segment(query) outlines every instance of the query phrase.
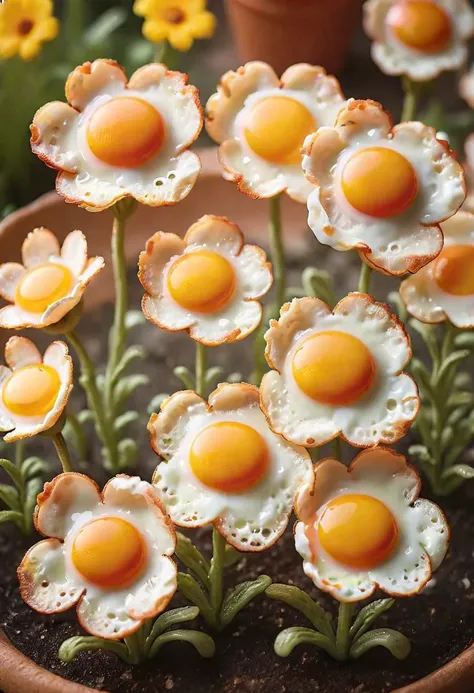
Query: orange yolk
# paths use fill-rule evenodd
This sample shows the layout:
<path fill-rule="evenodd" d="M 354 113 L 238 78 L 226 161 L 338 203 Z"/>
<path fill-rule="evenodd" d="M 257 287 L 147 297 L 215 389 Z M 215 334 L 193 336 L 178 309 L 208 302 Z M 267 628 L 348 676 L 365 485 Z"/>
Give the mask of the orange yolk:
<path fill-rule="evenodd" d="M 192 312 L 207 313 L 220 310 L 229 302 L 233 295 L 235 289 L 236 279 L 234 269 L 227 259 L 216 252 L 205 250 L 187 253 L 174 262 L 170 269 L 167 280 L 168 289 L 172 297 L 181 307 Z"/>
<path fill-rule="evenodd" d="M 143 571 L 147 555 L 147 550 L 144 538 L 134 525 L 120 517 L 102 517 L 86 523 L 79 531 L 73 542 L 71 553 L 72 562 L 77 571 L 89 582 L 99 587 L 121 589 L 132 583 Z"/>
<path fill-rule="evenodd" d="M 434 277 L 437 284 L 444 292 L 458 296 L 465 296 L 474 294 L 474 246 L 468 245 L 453 245 L 445 248 L 434 262 Z"/>
<path fill-rule="evenodd" d="M 26 311 L 34 313 L 43 313 L 50 305 L 63 298 L 68 294 L 75 280 L 70 270 L 64 265 L 52 263 L 46 263 L 32 268 L 23 275 L 16 289 L 15 296 L 15 303 Z"/>
<path fill-rule="evenodd" d="M 362 494 L 346 494 L 338 497 L 328 503 L 319 520 L 317 527 L 319 541 L 324 550 L 337 561 L 349 567 L 357 569 L 369 569 L 381 563 L 390 556 L 398 540 L 398 527 L 394 516 L 384 503 L 373 497 Z"/>
<path fill-rule="evenodd" d="M 269 452 L 265 441 L 255 429 L 245 424 L 237 422 L 219 422 L 210 425 L 201 431 L 193 441 L 190 452 L 190 465 L 195 476 L 205 485 L 219 491 L 227 493 L 239 493 L 247 490 L 258 484 L 264 478 L 269 466 Z"/>
<path fill-rule="evenodd" d="M 451 39 L 452 30 L 450 17 L 444 9 L 436 3 L 429 0 L 401 0 L 391 8 L 387 15 L 387 24 L 398 39 L 409 48 L 423 52 L 432 53 L 442 50 Z"/>
<path fill-rule="evenodd" d="M 362 341 L 348 333 L 336 331 L 324 331 L 311 336 L 304 340 L 295 350 L 292 362 L 292 370 L 295 381 L 301 390 L 311 398 L 321 403 L 337 406 L 347 405 L 361 397 L 371 386 L 374 380 L 376 368 L 374 358 L 369 350 Z"/>
<path fill-rule="evenodd" d="M 51 367 L 43 364 L 35 364 L 18 369 L 9 376 L 4 385 L 2 395 L 3 402 L 6 408 L 13 413 L 24 416 L 41 416 L 49 412 L 53 407 L 58 395 L 61 386 L 61 382 L 57 371 Z"/>
<path fill-rule="evenodd" d="M 161 115 L 151 103 L 136 97 L 116 97 L 107 101 L 92 113 L 87 126 L 87 142 L 91 151 L 98 159 L 111 166 L 134 168 L 146 162 L 156 155 L 161 148 L 165 138 L 165 125 Z"/>
<path fill-rule="evenodd" d="M 416 173 L 410 162 L 397 151 L 382 147 L 370 147 L 356 152 L 352 155 L 343 168 L 341 179 L 342 190 L 349 203 L 358 211 L 369 216 L 385 218 L 400 214 L 410 207 L 417 194 L 418 186 Z"/>
<path fill-rule="evenodd" d="M 317 129 L 316 123 L 313 116 L 306 106 L 294 99 L 287 97 L 273 96 L 261 99 L 251 107 L 244 131 L 246 140 L 251 149 L 259 156 L 267 161 L 277 164 L 300 164 L 302 159 L 300 151 L 306 137 Z"/>

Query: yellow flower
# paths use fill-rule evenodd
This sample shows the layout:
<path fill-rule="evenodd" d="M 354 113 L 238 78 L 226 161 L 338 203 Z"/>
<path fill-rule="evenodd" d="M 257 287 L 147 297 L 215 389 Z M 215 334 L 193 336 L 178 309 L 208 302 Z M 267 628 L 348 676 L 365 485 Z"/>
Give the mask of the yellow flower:
<path fill-rule="evenodd" d="M 37 55 L 43 42 L 53 40 L 57 35 L 59 28 L 59 21 L 52 15 L 53 9 L 52 0 L 8 0 L 0 5 L 0 58 L 10 58 L 17 54 L 24 60 L 31 60 Z"/>
<path fill-rule="evenodd" d="M 142 30 L 144 35 L 150 42 L 157 43 L 167 40 L 177 51 L 188 51 L 192 46 L 194 39 L 212 38 L 216 24 L 216 18 L 212 13 L 206 10 L 206 0 L 134 0 L 134 13 L 145 18 Z"/>

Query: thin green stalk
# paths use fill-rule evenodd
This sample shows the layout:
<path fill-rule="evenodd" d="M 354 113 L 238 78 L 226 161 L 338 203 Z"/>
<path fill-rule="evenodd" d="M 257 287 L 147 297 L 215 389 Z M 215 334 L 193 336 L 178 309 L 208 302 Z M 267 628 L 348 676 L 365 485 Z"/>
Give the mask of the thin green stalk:
<path fill-rule="evenodd" d="M 205 378 L 207 367 L 207 354 L 206 347 L 202 344 L 196 341 L 195 370 L 195 387 L 197 394 L 203 397 L 206 395 L 206 385 Z"/>
<path fill-rule="evenodd" d="M 348 603 L 340 602 L 339 606 L 336 636 L 336 651 L 339 659 L 344 660 L 348 658 L 350 645 L 350 628 L 352 623 L 352 619 L 355 607 L 353 603 Z"/>
<path fill-rule="evenodd" d="M 82 37 L 83 29 L 85 21 L 85 7 L 84 0 L 68 0 L 67 7 L 67 13 L 65 19 L 65 34 L 68 46 L 74 46 L 78 40 Z"/>
<path fill-rule="evenodd" d="M 62 466 L 63 472 L 72 472 L 73 470 L 69 453 L 66 442 L 61 432 L 57 432 L 52 438 L 55 448 Z"/>
<path fill-rule="evenodd" d="M 369 293 L 370 289 L 370 285 L 372 273 L 372 268 L 364 262 L 362 261 L 358 287 L 358 291 L 364 293 Z"/>
<path fill-rule="evenodd" d="M 163 42 L 155 45 L 154 52 L 154 61 L 166 65 L 169 69 L 171 66 L 171 60 L 174 54 L 173 49 L 168 41 L 164 40 Z"/>
<path fill-rule="evenodd" d="M 270 198 L 270 241 L 271 253 L 276 292 L 277 310 L 285 303 L 285 291 L 286 287 L 284 246 L 282 237 L 281 216 L 281 196 L 280 194 Z"/>
<path fill-rule="evenodd" d="M 81 366 L 81 383 L 86 393 L 89 408 L 94 412 L 96 422 L 99 434 L 106 449 L 112 468 L 117 468 L 118 464 L 118 457 L 117 442 L 111 425 L 110 427 L 104 404 L 103 399 L 97 385 L 97 376 L 95 366 L 88 354 L 83 341 L 75 331 L 68 332 L 66 337 L 74 349 L 79 359 Z"/>
<path fill-rule="evenodd" d="M 415 82 L 406 76 L 403 80 L 404 93 L 405 93 L 401 118 L 401 122 L 410 121 L 415 120 L 417 114 L 421 92 L 421 87 L 420 83 Z"/>
<path fill-rule="evenodd" d="M 213 530 L 213 556 L 211 561 L 211 565 L 209 573 L 210 589 L 210 598 L 211 604 L 215 613 L 217 622 L 219 622 L 219 616 L 222 604 L 223 596 L 223 581 L 226 541 L 214 527 Z"/>

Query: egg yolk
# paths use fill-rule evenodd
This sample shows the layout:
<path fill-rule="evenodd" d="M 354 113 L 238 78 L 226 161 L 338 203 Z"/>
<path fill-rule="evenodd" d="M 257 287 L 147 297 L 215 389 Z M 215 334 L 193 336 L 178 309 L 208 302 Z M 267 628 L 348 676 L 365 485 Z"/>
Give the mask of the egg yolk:
<path fill-rule="evenodd" d="M 110 589 L 121 589 L 133 582 L 143 571 L 147 555 L 147 550 L 144 538 L 134 525 L 124 519 L 117 517 L 101 517 L 87 523 L 80 529 L 72 544 L 71 555 L 72 562 L 77 571 L 89 582 L 100 587 Z"/>
<path fill-rule="evenodd" d="M 107 101 L 96 109 L 91 116 L 87 125 L 87 142 L 90 149 L 97 158 L 108 165 L 127 168 L 133 168 L 145 163 L 158 153 L 162 146 L 165 138 L 165 126 L 163 118 L 153 105 L 142 99 L 135 97 L 116 97 Z"/>
<path fill-rule="evenodd" d="M 209 425 L 198 434 L 191 445 L 190 454 L 190 463 L 193 473 L 204 485 L 219 491 L 229 493 L 238 493 L 246 491 L 258 484 L 264 478 L 269 466 L 269 453 L 265 440 L 254 428 L 242 423 L 241 422 L 219 422 Z"/>
<path fill-rule="evenodd" d="M 434 262 L 434 270 L 433 275 L 437 284 L 444 292 L 458 296 L 465 296 L 474 294 L 474 246 L 468 245 L 454 245 L 446 247 Z"/>
<path fill-rule="evenodd" d="M 349 567 L 357 569 L 369 569 L 381 563 L 390 556 L 398 540 L 398 528 L 395 518 L 386 505 L 376 498 L 362 494 L 348 494 L 337 497 L 328 503 L 319 520 L 317 527 L 319 541 L 324 550 L 337 561 Z"/>
<path fill-rule="evenodd" d="M 64 265 L 53 263 L 48 263 L 34 267 L 25 273 L 21 279 L 16 289 L 15 296 L 15 303 L 26 311 L 33 313 L 43 313 L 50 305 L 63 298 L 68 294 L 75 280 L 70 270 Z"/>
<path fill-rule="evenodd" d="M 386 218 L 400 214 L 409 208 L 416 196 L 418 188 L 418 183 L 416 173 L 410 162 L 397 151 L 383 147 L 370 147 L 358 151 L 352 155 L 344 166 L 341 177 L 341 185 L 343 193 L 350 204 L 358 211 L 369 216 Z"/>
<path fill-rule="evenodd" d="M 387 24 L 394 34 L 403 44 L 412 49 L 428 53 L 432 53 L 442 50 L 451 39 L 452 30 L 450 17 L 444 9 L 436 3 L 429 0 L 402 0 L 391 8 L 387 15 Z"/>
<path fill-rule="evenodd" d="M 292 361 L 292 371 L 295 381 L 301 390 L 311 398 L 321 403 L 337 406 L 348 405 L 362 396 L 373 385 L 376 369 L 373 355 L 362 341 L 350 334 L 338 331 L 324 331 L 308 337 L 295 350 Z"/>
<path fill-rule="evenodd" d="M 245 126 L 244 133 L 247 143 L 256 154 L 267 161 L 277 164 L 300 164 L 302 159 L 300 151 L 306 137 L 317 129 L 316 123 L 313 116 L 306 106 L 293 98 L 275 96 L 264 98 L 256 103 L 251 107 Z"/>
<path fill-rule="evenodd" d="M 216 252 L 205 250 L 186 253 L 173 263 L 168 273 L 167 284 L 171 296 L 181 307 L 192 312 L 207 313 L 220 310 L 231 300 L 235 289 L 236 281 L 234 269 L 228 260 Z"/>
<path fill-rule="evenodd" d="M 23 367 L 13 372 L 8 378 L 3 386 L 2 397 L 5 407 L 14 414 L 25 416 L 40 416 L 49 412 L 53 407 L 58 395 L 61 385 L 59 375 L 55 369 L 42 363 Z"/>

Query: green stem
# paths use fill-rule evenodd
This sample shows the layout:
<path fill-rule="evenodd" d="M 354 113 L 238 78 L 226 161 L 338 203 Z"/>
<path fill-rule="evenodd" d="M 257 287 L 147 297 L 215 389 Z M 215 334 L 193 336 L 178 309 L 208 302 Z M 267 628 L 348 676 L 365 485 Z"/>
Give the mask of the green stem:
<path fill-rule="evenodd" d="M 211 561 L 211 565 L 209 573 L 210 589 L 210 599 L 218 627 L 220 624 L 220 614 L 223 598 L 223 585 L 224 563 L 226 546 L 226 542 L 214 526 L 213 531 L 213 556 Z"/>
<path fill-rule="evenodd" d="M 79 40 L 83 33 L 85 9 L 84 0 L 70 0 L 67 4 L 68 9 L 65 21 L 65 35 L 69 46 L 74 46 L 77 40 Z"/>
<path fill-rule="evenodd" d="M 284 249 L 281 224 L 281 196 L 280 194 L 270 198 L 270 242 L 272 261 L 275 281 L 277 310 L 285 303 L 285 291 L 286 287 L 285 272 L 285 262 Z"/>
<path fill-rule="evenodd" d="M 422 88 L 420 83 L 415 82 L 406 76 L 403 80 L 403 87 L 405 93 L 401 118 L 401 122 L 410 121 L 415 120 L 417 113 Z"/>
<path fill-rule="evenodd" d="M 364 262 L 362 261 L 358 287 L 358 291 L 364 293 L 369 293 L 370 289 L 370 284 L 372 273 L 372 268 Z"/>
<path fill-rule="evenodd" d="M 338 435 L 338 437 L 334 438 L 332 442 L 333 456 L 338 460 L 342 459 L 341 458 L 341 439 Z"/>
<path fill-rule="evenodd" d="M 338 659 L 343 660 L 348 659 L 350 644 L 350 628 L 352 623 L 352 619 L 355 607 L 353 603 L 346 603 L 340 602 L 339 606 L 337 627 L 336 636 L 336 650 Z"/>
<path fill-rule="evenodd" d="M 67 420 L 71 428 L 74 433 L 77 450 L 79 457 L 81 461 L 85 461 L 87 459 L 88 445 L 87 439 L 83 429 L 83 427 L 77 416 L 71 412 L 68 412 L 67 416 Z"/>
<path fill-rule="evenodd" d="M 107 452 L 111 467 L 114 469 L 118 469 L 118 455 L 117 442 L 113 432 L 113 428 L 109 423 L 102 397 L 97 385 L 97 376 L 95 366 L 88 354 L 83 341 L 75 331 L 68 332 L 66 337 L 75 350 L 81 365 L 81 383 L 86 393 L 89 407 L 94 413 L 99 434 Z"/>
<path fill-rule="evenodd" d="M 172 60 L 174 56 L 174 51 L 170 44 L 166 39 L 163 42 L 155 45 L 154 52 L 154 61 L 166 65 L 170 70 L 172 67 Z"/>
<path fill-rule="evenodd" d="M 69 453 L 66 442 L 61 432 L 57 432 L 52 438 L 55 448 L 62 466 L 63 472 L 72 472 L 73 470 Z"/>
<path fill-rule="evenodd" d="M 206 385 L 205 378 L 207 367 L 207 353 L 206 348 L 203 344 L 196 342 L 195 371 L 195 387 L 197 394 L 203 397 L 206 395 Z"/>

